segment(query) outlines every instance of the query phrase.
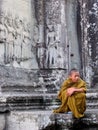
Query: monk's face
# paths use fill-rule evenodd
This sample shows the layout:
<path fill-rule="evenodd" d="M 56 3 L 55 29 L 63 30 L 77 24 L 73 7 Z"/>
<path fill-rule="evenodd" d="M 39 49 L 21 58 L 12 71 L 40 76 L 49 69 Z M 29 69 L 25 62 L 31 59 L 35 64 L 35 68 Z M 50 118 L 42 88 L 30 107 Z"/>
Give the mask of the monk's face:
<path fill-rule="evenodd" d="M 80 76 L 79 72 L 72 72 L 70 76 L 70 77 L 73 82 L 77 82 L 79 80 Z"/>

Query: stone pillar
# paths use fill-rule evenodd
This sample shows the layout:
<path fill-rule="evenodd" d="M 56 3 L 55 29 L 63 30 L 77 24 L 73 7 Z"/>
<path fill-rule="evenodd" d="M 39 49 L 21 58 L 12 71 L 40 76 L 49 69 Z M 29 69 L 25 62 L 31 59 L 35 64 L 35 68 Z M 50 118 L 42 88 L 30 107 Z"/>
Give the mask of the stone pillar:
<path fill-rule="evenodd" d="M 44 12 L 45 14 L 44 9 L 45 9 L 44 6 L 44 0 L 39 0 L 41 1 L 37 0 L 35 0 L 32 2 L 32 6 L 34 6 L 34 11 L 35 9 L 34 14 L 35 19 L 34 23 L 33 34 L 33 42 L 34 42 L 32 46 L 32 49 L 36 51 L 35 52 L 38 64 L 38 67 L 42 69 L 44 68 L 45 53 L 45 32 L 44 17 Z"/>
<path fill-rule="evenodd" d="M 5 65 L 7 66 L 11 66 L 23 68 L 38 68 L 37 61 L 36 63 L 36 58 L 34 55 L 34 54 L 31 49 L 32 41 L 32 37 L 31 33 L 32 29 L 32 19 L 31 14 L 32 9 L 31 4 L 31 0 L 16 0 L 18 1 L 12 0 L 1 0 L 0 3 L 1 7 L 0 16 L 1 17 L 0 22 L 0 30 L 1 28 L 0 35 L 0 50 L 1 48 L 0 55 L 0 63 Z"/>
<path fill-rule="evenodd" d="M 90 87 L 93 87 L 97 85 L 98 84 L 96 78 L 97 80 L 98 75 L 97 68 L 98 68 L 97 57 L 97 52 L 98 44 L 97 46 L 98 40 L 97 36 L 98 34 L 97 30 L 98 26 L 98 2 L 97 0 L 93 0 L 89 1 L 89 0 L 84 1 L 82 0 L 83 1 L 80 0 L 80 5 L 81 9 L 80 7 L 81 13 L 81 35 L 82 51 L 82 56 L 83 72 L 83 76 L 87 82 Z"/>
<path fill-rule="evenodd" d="M 78 31 L 77 27 L 78 21 L 80 19 L 77 19 L 78 7 L 77 9 L 78 5 L 77 0 L 65 0 L 65 11 L 66 19 L 65 17 L 66 21 L 66 27 L 67 37 L 66 35 L 67 41 L 66 40 L 67 44 L 67 49 L 66 47 L 68 58 L 68 62 L 69 70 L 72 68 L 76 68 L 81 69 L 81 62 L 80 60 L 81 54 L 79 50 L 80 50 L 80 45 L 78 39 Z"/>

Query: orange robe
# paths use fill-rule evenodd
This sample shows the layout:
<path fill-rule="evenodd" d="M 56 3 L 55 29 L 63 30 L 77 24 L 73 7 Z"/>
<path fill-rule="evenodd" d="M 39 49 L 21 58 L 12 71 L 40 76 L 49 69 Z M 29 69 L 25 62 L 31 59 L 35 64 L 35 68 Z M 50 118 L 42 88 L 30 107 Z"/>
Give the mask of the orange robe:
<path fill-rule="evenodd" d="M 84 113 L 86 109 L 86 83 L 81 79 L 80 79 L 75 83 L 74 84 L 70 78 L 68 78 L 68 79 L 64 81 L 62 85 L 58 95 L 58 99 L 60 99 L 62 104 L 61 105 L 58 109 L 54 110 L 54 113 L 61 113 L 65 112 L 72 111 L 73 115 L 77 118 L 83 117 L 84 115 Z M 70 87 L 74 87 L 80 89 L 78 88 L 83 88 L 84 90 L 84 92 L 76 92 L 70 96 L 67 96 L 66 91 L 69 87 L 70 89 Z"/>

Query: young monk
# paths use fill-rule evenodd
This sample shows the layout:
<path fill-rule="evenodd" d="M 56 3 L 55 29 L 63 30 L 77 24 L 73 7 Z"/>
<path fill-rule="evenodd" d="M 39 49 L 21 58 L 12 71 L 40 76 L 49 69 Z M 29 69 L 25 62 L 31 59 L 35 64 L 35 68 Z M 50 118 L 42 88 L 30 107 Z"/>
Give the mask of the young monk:
<path fill-rule="evenodd" d="M 79 71 L 76 69 L 72 69 L 69 74 L 69 75 L 68 79 L 64 81 L 62 85 L 58 95 L 58 99 L 60 99 L 62 104 L 61 105 L 59 108 L 53 111 L 55 113 L 62 113 L 70 111 L 72 111 L 72 112 L 74 116 L 74 117 L 79 118 L 83 117 L 84 115 L 84 113 L 86 109 L 86 82 L 83 81 L 80 77 Z"/>

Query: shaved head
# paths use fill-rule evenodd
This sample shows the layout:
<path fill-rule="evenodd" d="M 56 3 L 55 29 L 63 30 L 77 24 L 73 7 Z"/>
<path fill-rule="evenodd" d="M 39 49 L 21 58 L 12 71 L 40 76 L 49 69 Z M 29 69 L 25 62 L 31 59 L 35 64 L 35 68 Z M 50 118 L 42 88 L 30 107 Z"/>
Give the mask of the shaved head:
<path fill-rule="evenodd" d="M 72 75 L 73 72 L 78 72 L 79 74 L 79 70 L 75 68 L 74 68 L 70 70 L 69 75 Z"/>

